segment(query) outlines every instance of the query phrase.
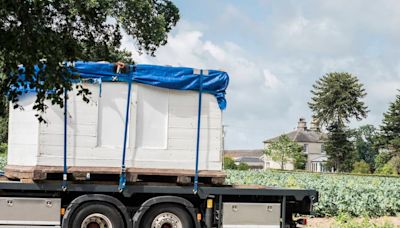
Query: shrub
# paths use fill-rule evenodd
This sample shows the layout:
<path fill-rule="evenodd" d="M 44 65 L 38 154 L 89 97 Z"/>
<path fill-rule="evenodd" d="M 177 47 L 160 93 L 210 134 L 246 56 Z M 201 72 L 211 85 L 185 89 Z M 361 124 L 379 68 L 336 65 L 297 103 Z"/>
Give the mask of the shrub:
<path fill-rule="evenodd" d="M 400 156 L 396 156 L 392 158 L 388 163 L 390 163 L 396 170 L 398 175 L 399 173 L 400 175 Z"/>
<path fill-rule="evenodd" d="M 7 158 L 6 154 L 0 154 L 0 170 L 3 170 L 7 163 Z"/>
<path fill-rule="evenodd" d="M 387 152 L 385 151 L 383 151 L 379 153 L 375 158 L 375 169 L 377 169 L 381 168 L 391 159 L 391 155 Z"/>
<path fill-rule="evenodd" d="M 0 154 L 6 154 L 7 152 L 7 146 L 9 146 L 5 143 L 0 143 Z"/>
<path fill-rule="evenodd" d="M 243 170 L 241 171 L 247 170 L 251 169 L 250 168 L 248 164 L 244 163 L 240 162 L 242 163 L 239 163 L 238 167 L 237 165 L 237 170 Z"/>
<path fill-rule="evenodd" d="M 358 173 L 365 174 L 369 173 L 370 169 L 370 168 L 369 164 L 362 160 L 360 161 L 358 161 L 353 164 L 353 168 L 352 173 Z"/>
<path fill-rule="evenodd" d="M 225 170 L 230 169 L 237 169 L 237 165 L 236 165 L 234 160 L 230 157 L 225 156 L 224 159 L 224 163 L 223 165 Z"/>
<path fill-rule="evenodd" d="M 378 168 L 375 172 L 375 174 L 390 175 L 397 175 L 397 171 L 395 166 L 391 163 L 390 162 L 386 163 L 383 167 Z"/>

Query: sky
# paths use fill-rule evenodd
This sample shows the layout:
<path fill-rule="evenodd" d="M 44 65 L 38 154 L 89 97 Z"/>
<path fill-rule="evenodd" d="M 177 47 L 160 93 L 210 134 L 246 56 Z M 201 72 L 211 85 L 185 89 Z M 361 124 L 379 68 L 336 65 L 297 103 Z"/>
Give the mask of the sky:
<path fill-rule="evenodd" d="M 263 149 L 263 140 L 291 131 L 296 128 L 299 117 L 304 117 L 310 123 L 312 113 L 307 104 L 311 98 L 310 91 L 314 82 L 328 72 L 348 72 L 357 76 L 366 89 L 367 95 L 364 100 L 370 110 L 367 118 L 361 121 L 352 120 L 349 126 L 354 127 L 366 124 L 379 126 L 386 111 L 400 89 L 400 0 L 338 0 L 332 1 L 302 0 L 251 0 L 247 1 L 229 0 L 206 0 L 198 1 L 178 0 L 174 2 L 180 10 L 181 19 L 169 35 L 168 43 L 156 51 L 156 58 L 135 52 L 135 41 L 127 36 L 123 38 L 123 47 L 132 51 L 136 63 L 142 63 L 191 67 L 205 69 L 217 69 L 227 71 L 230 77 L 230 82 L 227 92 L 228 107 L 223 114 L 223 121 L 226 130 L 225 149 Z"/>

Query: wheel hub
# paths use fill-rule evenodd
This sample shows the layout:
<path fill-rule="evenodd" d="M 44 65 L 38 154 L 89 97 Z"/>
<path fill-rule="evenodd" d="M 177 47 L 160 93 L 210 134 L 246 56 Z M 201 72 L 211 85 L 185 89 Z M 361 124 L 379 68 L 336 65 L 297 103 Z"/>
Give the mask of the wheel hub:
<path fill-rule="evenodd" d="M 180 221 L 179 217 L 172 213 L 166 212 L 164 212 L 155 217 L 152 223 L 151 228 L 183 228 L 181 220 Z"/>
<path fill-rule="evenodd" d="M 89 215 L 84 219 L 82 223 L 81 228 L 113 228 L 112 224 L 109 218 L 102 214 L 96 213 Z"/>

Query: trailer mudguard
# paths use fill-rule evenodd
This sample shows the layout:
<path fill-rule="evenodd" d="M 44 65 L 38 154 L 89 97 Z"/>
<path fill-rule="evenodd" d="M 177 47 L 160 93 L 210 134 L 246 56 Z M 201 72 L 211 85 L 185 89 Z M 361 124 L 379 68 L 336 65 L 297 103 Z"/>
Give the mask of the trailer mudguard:
<path fill-rule="evenodd" d="M 112 205 L 118 210 L 119 210 L 121 214 L 125 221 L 126 225 L 127 228 L 132 228 L 132 221 L 131 217 L 130 217 L 127 209 L 124 204 L 114 197 L 108 195 L 98 194 L 86 194 L 88 195 L 83 195 L 76 198 L 69 204 L 67 208 L 64 216 L 62 222 L 62 228 L 67 228 L 67 224 L 69 224 L 71 217 L 73 213 L 78 207 L 84 203 L 91 202 L 104 202 L 108 203 Z"/>

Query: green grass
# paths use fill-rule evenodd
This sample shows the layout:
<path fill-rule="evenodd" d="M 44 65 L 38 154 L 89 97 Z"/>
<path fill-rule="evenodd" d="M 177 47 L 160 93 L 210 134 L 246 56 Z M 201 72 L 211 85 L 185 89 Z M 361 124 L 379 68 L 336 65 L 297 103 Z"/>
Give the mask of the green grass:
<path fill-rule="evenodd" d="M 393 224 L 386 220 L 383 224 L 379 224 L 370 220 L 370 218 L 366 217 L 356 220 L 358 219 L 353 218 L 347 214 L 343 213 L 340 213 L 335 219 L 335 223 L 330 227 L 333 228 L 383 228 L 395 228 L 394 224 Z"/>
<path fill-rule="evenodd" d="M 252 184 L 281 187 L 308 189 L 315 189 L 320 193 L 319 202 L 315 204 L 314 210 L 317 216 L 337 216 L 343 213 L 353 216 L 358 216 L 377 217 L 386 215 L 391 216 L 400 213 L 400 178 L 394 177 L 361 176 L 357 175 L 326 174 L 303 172 L 271 171 L 238 171 L 228 170 L 227 184 Z"/>

